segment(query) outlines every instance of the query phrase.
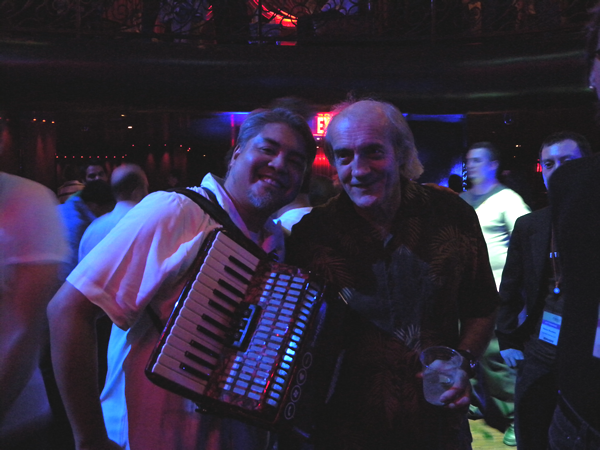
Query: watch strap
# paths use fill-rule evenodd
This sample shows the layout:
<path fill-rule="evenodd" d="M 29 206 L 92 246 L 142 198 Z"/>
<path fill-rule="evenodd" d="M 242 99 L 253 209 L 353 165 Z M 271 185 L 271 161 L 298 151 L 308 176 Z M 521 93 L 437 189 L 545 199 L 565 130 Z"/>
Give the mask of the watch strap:
<path fill-rule="evenodd" d="M 477 360 L 468 350 L 463 350 L 459 349 L 455 350 L 463 357 L 463 362 L 461 367 L 467 374 L 471 378 L 475 377 L 476 374 Z"/>

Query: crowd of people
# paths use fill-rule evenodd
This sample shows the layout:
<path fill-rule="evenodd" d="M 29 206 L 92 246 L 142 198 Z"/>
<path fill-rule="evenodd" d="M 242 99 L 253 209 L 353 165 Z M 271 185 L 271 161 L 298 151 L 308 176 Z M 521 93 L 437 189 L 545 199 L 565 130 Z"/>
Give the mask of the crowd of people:
<path fill-rule="evenodd" d="M 396 105 L 368 98 L 344 102 L 335 108 L 325 136 L 325 153 L 337 173 L 336 183 L 310 175 L 317 146 L 304 116 L 289 108 L 276 106 L 251 112 L 242 124 L 224 177 L 208 173 L 198 187 L 188 188 L 212 207 L 201 207 L 180 189 L 149 193 L 148 179 L 139 165 L 124 163 L 109 174 L 102 165 L 89 164 L 80 177 L 71 174 L 56 194 L 30 180 L 0 172 L 0 445 L 1 449 L 306 449 L 468 450 L 472 441 L 468 419 L 475 413 L 505 432 L 504 444 L 522 449 L 600 449 L 600 279 L 599 204 L 597 185 L 600 160 L 584 136 L 561 130 L 541 142 L 539 158 L 551 206 L 533 212 L 517 193 L 500 183 L 500 153 L 492 142 L 474 142 L 465 153 L 468 189 L 462 193 L 417 182 L 423 170 L 410 127 Z M 327 283 L 327 301 L 345 301 L 342 326 L 335 336 L 335 381 L 320 387 L 328 396 L 311 400 L 312 434 L 295 434 L 292 429 L 267 430 L 244 421 L 207 412 L 193 401 L 149 381 L 145 366 L 211 232 L 221 227 L 238 234 L 277 261 L 311 270 Z M 425 400 L 420 354 L 432 346 L 450 347 L 460 354 L 460 366 L 434 406 Z M 600 8 L 594 10 L 590 39 L 590 84 L 600 88 L 600 63 L 597 55 Z"/>

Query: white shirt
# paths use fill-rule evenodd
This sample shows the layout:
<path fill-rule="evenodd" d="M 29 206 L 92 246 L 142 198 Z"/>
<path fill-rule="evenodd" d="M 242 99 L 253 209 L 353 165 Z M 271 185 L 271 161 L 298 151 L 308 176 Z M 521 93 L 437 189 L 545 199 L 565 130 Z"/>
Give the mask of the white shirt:
<path fill-rule="evenodd" d="M 530 209 L 516 192 L 508 188 L 504 188 L 491 196 L 475 209 L 487 245 L 490 262 L 497 288 L 498 290 L 501 280 L 502 272 L 506 261 L 506 257 L 510 239 L 516 220 L 521 216 L 529 213 Z"/>
<path fill-rule="evenodd" d="M 309 213 L 313 209 L 309 206 L 310 207 L 306 207 L 294 208 L 289 210 L 285 212 L 275 220 L 276 224 L 278 221 L 284 229 L 289 233 L 291 233 L 292 227 L 301 220 L 303 216 Z"/>
<path fill-rule="evenodd" d="M 138 203 L 131 201 L 119 201 L 117 203 L 112 211 L 97 218 L 88 226 L 83 235 L 79 245 L 79 251 L 78 260 L 81 261 L 89 252 L 93 248 L 109 233 L 124 216 L 130 210 Z"/>
<path fill-rule="evenodd" d="M 101 396 L 102 406 L 109 437 L 126 448 L 145 450 L 158 449 L 207 449 L 242 448 L 235 441 L 236 437 L 247 439 L 249 448 L 253 446 L 253 438 L 260 439 L 265 437 L 266 433 L 251 427 L 238 427 L 239 422 L 227 421 L 197 413 L 194 403 L 154 385 L 144 376 L 144 368 L 159 337 L 146 311 L 148 305 L 166 322 L 187 279 L 183 276 L 195 258 L 206 235 L 220 225 L 187 197 L 175 193 L 157 192 L 147 196 L 127 214 L 115 227 L 81 262 L 68 277 L 68 281 L 85 295 L 89 300 L 103 309 L 121 330 L 113 326 L 108 353 L 108 371 L 105 387 Z M 219 181 L 208 174 L 201 184 L 214 192 L 219 203 L 239 228 L 249 237 L 248 230 Z M 283 258 L 283 231 L 269 220 L 263 231 L 262 248 L 268 252 L 275 250 Z"/>
<path fill-rule="evenodd" d="M 64 237 L 65 231 L 56 206 L 58 202 L 55 195 L 48 189 L 40 184 L 24 178 L 0 172 L 0 302 L 2 302 L 7 288 L 10 286 L 10 266 L 18 264 L 58 263 L 68 261 L 69 250 Z M 0 439 L 14 431 L 26 429 L 38 429 L 45 422 L 49 421 L 51 413 L 40 369 L 36 368 L 29 382 L 6 415 L 0 426 Z M 0 365 L 8 362 L 0 360 Z"/>

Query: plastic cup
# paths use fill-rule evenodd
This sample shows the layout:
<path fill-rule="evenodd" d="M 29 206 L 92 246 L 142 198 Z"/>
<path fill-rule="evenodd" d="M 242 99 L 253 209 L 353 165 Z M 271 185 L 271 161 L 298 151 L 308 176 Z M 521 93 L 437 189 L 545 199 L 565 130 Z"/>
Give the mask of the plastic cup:
<path fill-rule="evenodd" d="M 440 396 L 454 385 L 458 369 L 462 363 L 462 356 L 454 350 L 448 347 L 440 346 L 426 348 L 421 354 L 420 359 L 423 366 L 423 390 L 426 401 L 434 405 L 443 405 L 444 403 L 440 401 Z"/>

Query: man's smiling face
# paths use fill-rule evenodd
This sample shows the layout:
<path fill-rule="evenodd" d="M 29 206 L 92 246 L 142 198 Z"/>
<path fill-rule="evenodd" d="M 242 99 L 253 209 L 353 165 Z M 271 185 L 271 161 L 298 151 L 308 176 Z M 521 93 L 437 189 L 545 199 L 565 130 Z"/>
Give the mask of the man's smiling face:
<path fill-rule="evenodd" d="M 307 169 L 307 156 L 303 140 L 299 134 L 287 125 L 283 123 L 269 123 L 263 127 L 261 131 L 242 147 L 238 147 L 234 152 L 225 184 L 226 189 L 242 217 L 246 214 L 254 214 L 268 217 L 280 208 L 294 200 L 298 193 Z"/>

